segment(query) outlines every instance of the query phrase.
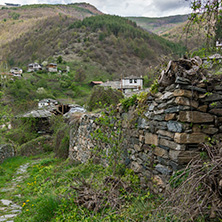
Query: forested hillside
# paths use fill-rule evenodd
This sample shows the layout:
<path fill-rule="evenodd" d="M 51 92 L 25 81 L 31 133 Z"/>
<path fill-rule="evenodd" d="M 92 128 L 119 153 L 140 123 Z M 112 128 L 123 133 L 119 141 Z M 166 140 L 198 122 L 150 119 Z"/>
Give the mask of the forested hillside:
<path fill-rule="evenodd" d="M 157 34 L 160 35 L 165 32 L 187 21 L 188 19 L 188 15 L 175 15 L 177 16 L 162 17 L 158 18 L 144 17 L 127 17 L 131 20 L 135 22 L 141 27 L 146 30 Z"/>

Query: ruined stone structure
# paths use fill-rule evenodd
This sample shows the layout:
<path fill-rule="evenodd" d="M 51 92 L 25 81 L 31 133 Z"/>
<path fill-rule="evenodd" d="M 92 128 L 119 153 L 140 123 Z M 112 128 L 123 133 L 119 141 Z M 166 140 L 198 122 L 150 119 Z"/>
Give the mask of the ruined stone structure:
<path fill-rule="evenodd" d="M 10 157 L 13 157 L 14 155 L 14 148 L 9 144 L 2 144 L 4 145 L 0 145 L 0 163 L 1 163 L 6 159 Z"/>
<path fill-rule="evenodd" d="M 200 60 L 196 63 L 190 60 L 182 60 L 170 64 L 167 69 L 169 84 L 161 83 L 166 77 L 163 72 L 160 79 L 159 93 L 152 93 L 148 94 L 144 105 L 142 111 L 138 112 L 138 104 L 136 104 L 126 113 L 121 104 L 116 110 L 116 118 L 122 121 L 122 128 L 125 134 L 124 137 L 127 142 L 124 148 L 128 151 L 125 157 L 125 163 L 143 178 L 153 178 L 159 183 L 169 178 L 173 172 L 186 166 L 187 163 L 201 151 L 198 148 L 199 144 L 206 141 L 211 141 L 222 138 L 222 84 L 220 80 L 216 78 L 206 78 L 206 72 L 200 68 Z M 100 126 L 94 122 L 99 115 L 85 114 L 73 118 L 70 124 L 72 129 L 70 136 L 70 158 L 83 162 L 91 158 L 95 143 L 92 138 L 92 133 Z"/>

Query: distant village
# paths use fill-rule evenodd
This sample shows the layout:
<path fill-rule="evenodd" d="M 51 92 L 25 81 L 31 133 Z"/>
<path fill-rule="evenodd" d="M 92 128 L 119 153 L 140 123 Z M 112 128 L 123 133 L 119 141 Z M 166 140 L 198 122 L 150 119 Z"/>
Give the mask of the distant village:
<path fill-rule="evenodd" d="M 131 76 L 127 77 L 123 77 L 119 80 L 115 81 L 109 81 L 105 82 L 99 81 L 91 81 L 90 84 L 92 87 L 96 85 L 102 86 L 106 88 L 110 87 L 117 90 L 121 90 L 124 94 L 126 93 L 138 91 L 143 89 L 143 80 L 142 76 L 138 77 L 139 76 Z M 29 73 L 41 71 L 45 70 L 46 72 L 55 73 L 69 73 L 70 71 L 69 65 L 68 67 L 67 65 L 65 70 L 58 70 L 57 64 L 55 63 L 49 63 L 45 65 L 41 65 L 37 63 L 29 63 L 27 67 L 27 72 Z M 21 68 L 17 67 L 12 67 L 9 72 L 2 72 L 1 75 L 1 79 L 11 78 L 13 81 L 13 77 L 20 78 L 22 78 L 23 71 Z"/>

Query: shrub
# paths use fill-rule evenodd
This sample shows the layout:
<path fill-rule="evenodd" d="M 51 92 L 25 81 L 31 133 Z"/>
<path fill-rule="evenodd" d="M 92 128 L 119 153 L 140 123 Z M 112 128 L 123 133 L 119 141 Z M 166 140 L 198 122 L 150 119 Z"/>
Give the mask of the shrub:
<path fill-rule="evenodd" d="M 52 195 L 42 196 L 41 199 L 38 204 L 37 207 L 36 211 L 37 215 L 34 216 L 32 221 L 34 222 L 38 222 L 49 221 L 54 217 L 55 213 L 56 210 L 58 209 L 60 202 L 59 198 L 51 194 Z"/>
<path fill-rule="evenodd" d="M 91 111 L 98 108 L 103 108 L 104 106 L 108 106 L 112 104 L 118 104 L 121 98 L 122 99 L 123 97 L 122 92 L 119 91 L 111 88 L 106 88 L 99 86 L 95 86 L 93 89 L 87 105 L 89 106 L 87 108 Z"/>
<path fill-rule="evenodd" d="M 62 118 L 58 117 L 56 122 L 55 122 L 53 126 L 54 130 L 54 148 L 55 156 L 61 158 L 65 159 L 68 158 L 69 150 L 69 126 L 65 124 L 61 119 Z"/>
<path fill-rule="evenodd" d="M 123 104 L 123 109 L 126 111 L 128 111 L 130 106 L 132 106 L 136 103 L 137 99 L 137 95 L 135 93 L 132 97 L 126 98 L 122 100 L 121 99 L 122 106 Z"/>

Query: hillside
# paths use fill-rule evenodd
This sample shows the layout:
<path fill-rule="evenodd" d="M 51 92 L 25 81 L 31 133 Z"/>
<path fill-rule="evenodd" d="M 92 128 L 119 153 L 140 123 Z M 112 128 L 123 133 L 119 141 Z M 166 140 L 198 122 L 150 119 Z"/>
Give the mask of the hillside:
<path fill-rule="evenodd" d="M 188 19 L 189 15 L 178 15 L 174 16 L 164 17 L 159 18 L 139 17 L 129 17 L 127 18 L 135 22 L 136 22 L 137 25 L 150 32 L 157 34 L 162 37 L 168 40 L 173 42 L 182 44 L 186 46 L 189 51 L 193 51 L 203 47 L 206 40 L 204 25 L 199 27 L 199 26 L 192 24 L 191 25 L 189 29 L 189 32 L 185 31 L 187 30 Z"/>
<path fill-rule="evenodd" d="M 158 18 L 142 17 L 129 17 L 127 18 L 137 23 L 137 25 L 150 32 L 160 35 L 165 32 L 183 23 L 188 20 L 188 15 L 175 15 L 177 16 L 162 17 Z"/>
<path fill-rule="evenodd" d="M 10 66 L 19 65 L 25 66 L 29 63 L 37 60 L 41 62 L 51 57 L 55 58 L 61 55 L 66 62 L 77 60 L 92 64 L 103 69 L 116 77 L 123 72 L 127 75 L 137 74 L 144 75 L 148 66 L 157 65 L 160 61 L 161 55 L 180 54 L 185 51 L 181 46 L 165 40 L 153 34 L 150 34 L 138 27 L 135 23 L 121 17 L 115 16 L 104 15 L 93 7 L 87 4 L 74 4 L 72 5 L 36 5 L 24 6 L 12 9 L 4 9 L 0 10 L 0 23 L 2 32 L 0 34 L 0 48 L 3 61 L 7 61 Z"/>
<path fill-rule="evenodd" d="M 47 19 L 57 16 L 61 18 L 62 16 L 68 17 L 71 19 L 83 19 L 89 16 L 103 14 L 92 6 L 87 4 L 74 4 L 72 5 L 28 5 L 20 7 L 13 8 L 9 8 L 3 7 L 0 11 L 0 30 L 1 28 L 0 37 L 0 46 L 1 46 L 7 43 L 11 43 L 14 40 L 19 38 L 23 35 L 33 30 L 38 24 Z"/>

